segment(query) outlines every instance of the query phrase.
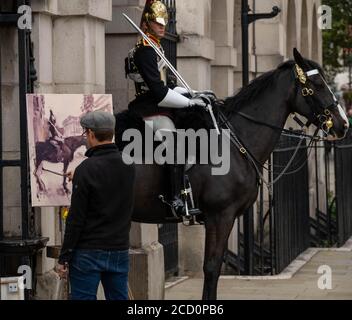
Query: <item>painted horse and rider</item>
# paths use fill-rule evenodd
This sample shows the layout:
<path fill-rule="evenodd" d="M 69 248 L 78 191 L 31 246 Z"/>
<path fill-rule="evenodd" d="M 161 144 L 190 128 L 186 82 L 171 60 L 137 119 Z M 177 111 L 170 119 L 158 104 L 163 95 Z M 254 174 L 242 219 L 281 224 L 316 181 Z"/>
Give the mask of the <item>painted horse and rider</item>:
<path fill-rule="evenodd" d="M 185 164 L 177 163 L 177 133 L 176 127 L 173 120 L 174 115 L 177 110 L 188 108 L 197 107 L 206 108 L 210 96 L 212 100 L 215 96 L 212 91 L 194 92 L 198 94 L 192 97 L 186 88 L 177 86 L 167 77 L 167 64 L 157 53 L 157 49 L 164 55 L 164 51 L 161 44 L 161 40 L 165 35 L 165 30 L 169 20 L 167 8 L 161 1 L 148 0 L 142 15 L 140 28 L 146 37 L 142 37 L 128 54 L 125 63 L 126 75 L 135 82 L 136 97 L 129 105 L 129 110 L 140 116 L 147 124 L 152 123 L 156 138 L 165 144 L 166 149 L 169 149 L 168 141 L 162 140 L 162 136 L 158 137 L 158 132 L 172 132 L 174 137 L 174 142 L 170 148 L 174 148 L 173 152 L 174 156 L 174 162 L 166 164 L 169 177 L 170 177 L 171 189 L 169 202 L 164 202 L 170 206 L 175 216 L 182 217 L 191 217 L 201 213 L 199 209 L 195 208 L 193 203 L 193 208 L 186 205 L 188 190 L 185 181 Z"/>
<path fill-rule="evenodd" d="M 52 110 L 50 110 L 50 114 L 48 122 L 49 128 L 49 134 L 50 132 L 49 140 L 50 144 L 55 148 L 57 156 L 57 162 L 62 162 L 63 160 L 63 148 L 64 138 L 57 125 L 56 117 L 55 116 Z"/>

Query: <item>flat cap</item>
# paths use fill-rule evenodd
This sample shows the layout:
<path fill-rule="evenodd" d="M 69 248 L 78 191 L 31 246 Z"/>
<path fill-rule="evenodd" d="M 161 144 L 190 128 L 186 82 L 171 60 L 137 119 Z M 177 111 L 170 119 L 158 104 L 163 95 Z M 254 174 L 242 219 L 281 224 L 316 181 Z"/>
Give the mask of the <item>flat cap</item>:
<path fill-rule="evenodd" d="M 96 111 L 88 113 L 81 118 L 80 123 L 83 128 L 85 128 L 98 131 L 106 131 L 115 130 L 115 125 L 116 121 L 114 116 L 111 114 L 107 112 L 101 111 Z"/>

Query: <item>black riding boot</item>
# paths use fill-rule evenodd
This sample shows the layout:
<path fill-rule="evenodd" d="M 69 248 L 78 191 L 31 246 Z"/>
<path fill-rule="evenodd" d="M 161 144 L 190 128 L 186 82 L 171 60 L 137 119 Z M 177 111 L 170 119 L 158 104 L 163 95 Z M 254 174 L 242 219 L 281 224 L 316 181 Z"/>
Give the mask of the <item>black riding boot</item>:
<path fill-rule="evenodd" d="M 190 218 L 191 216 L 200 214 L 202 212 L 198 209 L 192 207 L 194 206 L 189 202 L 189 197 L 192 196 L 189 192 L 191 192 L 190 183 L 185 181 L 185 164 L 177 164 L 177 156 L 178 152 L 177 147 L 177 136 L 175 133 L 174 138 L 174 164 L 167 164 L 170 177 L 171 187 L 171 199 L 170 203 L 174 212 L 178 217 L 183 216 Z"/>
<path fill-rule="evenodd" d="M 184 164 L 177 165 L 179 164 L 172 164 L 168 166 L 170 178 L 171 186 L 171 201 L 170 201 L 172 208 L 177 216 L 185 216 L 186 214 L 185 202 L 185 198 L 183 194 L 185 188 L 184 185 Z"/>

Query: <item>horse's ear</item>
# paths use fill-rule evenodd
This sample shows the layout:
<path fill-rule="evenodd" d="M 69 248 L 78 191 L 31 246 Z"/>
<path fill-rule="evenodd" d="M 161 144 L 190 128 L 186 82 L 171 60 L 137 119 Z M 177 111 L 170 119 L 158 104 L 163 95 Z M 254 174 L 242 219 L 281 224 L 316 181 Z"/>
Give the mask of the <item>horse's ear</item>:
<path fill-rule="evenodd" d="M 293 55 L 296 63 L 302 68 L 304 68 L 304 69 L 308 67 L 306 62 L 305 61 L 305 60 L 300 53 L 295 47 L 293 50 Z"/>

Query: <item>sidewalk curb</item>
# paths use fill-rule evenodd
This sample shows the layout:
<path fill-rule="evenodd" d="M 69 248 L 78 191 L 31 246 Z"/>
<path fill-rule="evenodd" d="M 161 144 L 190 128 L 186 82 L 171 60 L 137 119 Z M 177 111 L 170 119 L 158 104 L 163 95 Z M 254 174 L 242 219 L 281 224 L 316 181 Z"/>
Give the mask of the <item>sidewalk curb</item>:
<path fill-rule="evenodd" d="M 165 283 L 165 290 L 168 289 L 172 288 L 172 287 L 177 285 L 191 278 L 187 276 L 183 276 L 185 277 L 177 277 L 172 281 L 173 280 L 167 281 Z"/>
<path fill-rule="evenodd" d="M 280 274 L 271 276 L 220 276 L 219 280 L 220 279 L 227 280 L 232 280 L 236 279 L 241 280 L 285 280 L 290 279 L 307 263 L 314 257 L 317 253 L 326 251 L 343 252 L 352 252 L 352 236 L 342 247 L 338 248 L 310 248 L 305 251 L 301 254 L 287 267 Z"/>

